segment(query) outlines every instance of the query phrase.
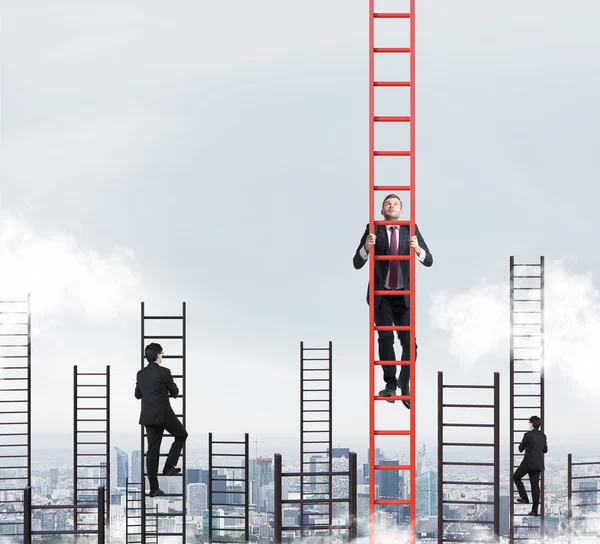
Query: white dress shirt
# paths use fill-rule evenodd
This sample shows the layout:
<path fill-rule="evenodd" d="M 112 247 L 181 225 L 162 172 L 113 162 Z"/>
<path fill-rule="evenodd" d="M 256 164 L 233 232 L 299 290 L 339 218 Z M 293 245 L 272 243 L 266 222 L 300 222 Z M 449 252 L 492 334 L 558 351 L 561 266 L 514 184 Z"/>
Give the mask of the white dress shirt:
<path fill-rule="evenodd" d="M 392 228 L 397 230 L 396 235 L 398 246 L 399 248 L 400 240 L 399 232 L 399 228 L 396 224 L 396 226 L 392 226 L 386 227 L 386 231 L 388 238 L 388 242 L 390 246 L 390 254 L 391 252 L 391 234 Z M 363 260 L 368 260 L 368 254 L 365 250 L 363 245 L 360 249 L 359 253 Z M 421 262 L 423 262 L 427 255 L 425 249 L 421 248 L 421 253 L 416 258 Z M 388 272 L 385 282 L 385 288 L 390 290 L 389 283 L 389 267 Z M 399 269 L 399 281 L 403 281 L 402 275 Z M 399 265 L 399 261 L 390 261 L 393 262 L 397 262 Z M 397 249 L 397 255 L 399 252 Z"/>

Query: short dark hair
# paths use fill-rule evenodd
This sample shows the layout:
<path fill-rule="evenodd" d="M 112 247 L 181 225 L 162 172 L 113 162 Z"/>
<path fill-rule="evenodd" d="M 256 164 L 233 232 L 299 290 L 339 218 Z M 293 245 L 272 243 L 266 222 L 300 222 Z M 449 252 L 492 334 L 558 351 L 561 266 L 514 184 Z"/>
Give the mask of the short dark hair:
<path fill-rule="evenodd" d="M 145 347 L 145 357 L 148 362 L 156 362 L 158 355 L 163 352 L 162 346 L 157 343 L 151 343 Z"/>
<path fill-rule="evenodd" d="M 529 421 L 533 426 L 536 430 L 540 428 L 541 424 L 541 419 L 537 416 L 532 416 L 529 420 Z"/>
<path fill-rule="evenodd" d="M 402 201 L 398 195 L 393 193 L 392 194 L 388 194 L 384 199 L 382 203 L 382 208 L 385 203 L 388 200 L 392 198 L 399 200 L 401 208 L 402 210 L 403 204 L 402 206 Z"/>

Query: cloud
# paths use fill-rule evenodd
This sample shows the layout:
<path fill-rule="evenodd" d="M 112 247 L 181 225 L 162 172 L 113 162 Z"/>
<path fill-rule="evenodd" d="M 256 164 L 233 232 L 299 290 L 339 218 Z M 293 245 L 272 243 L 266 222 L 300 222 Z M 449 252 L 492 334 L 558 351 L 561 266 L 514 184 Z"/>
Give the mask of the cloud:
<path fill-rule="evenodd" d="M 570 271 L 563 260 L 545 264 L 545 368 L 559 370 L 581 387 L 581 391 L 597 394 L 596 382 L 600 375 L 599 365 L 600 351 L 598 340 L 600 336 L 600 296 L 591 273 L 584 274 Z M 439 291 L 432 294 L 432 305 L 429 312 L 432 328 L 446 332 L 450 351 L 468 367 L 487 358 L 507 357 L 510 338 L 509 282 L 494 284 L 483 280 L 469 290 L 458 293 Z M 527 322 L 521 317 L 520 323 Z"/>
<path fill-rule="evenodd" d="M 121 311 L 138 310 L 140 284 L 134 252 L 125 248 L 115 248 L 109 255 L 103 255 L 80 244 L 72 237 L 57 233 L 38 233 L 24 219 L 4 214 L 0 219 L 0 253 L 2 260 L 0 271 L 1 300 L 23 300 L 28 293 L 32 293 L 32 307 L 38 321 L 52 315 L 70 312 L 84 313 L 89 316 L 107 317 Z"/>

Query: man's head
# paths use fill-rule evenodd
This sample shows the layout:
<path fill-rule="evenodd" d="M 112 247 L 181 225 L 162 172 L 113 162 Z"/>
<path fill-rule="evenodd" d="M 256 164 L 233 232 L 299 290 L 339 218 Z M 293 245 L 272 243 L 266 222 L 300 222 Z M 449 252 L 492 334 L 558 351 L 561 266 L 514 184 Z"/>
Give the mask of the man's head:
<path fill-rule="evenodd" d="M 398 220 L 402 213 L 402 203 L 399 197 L 395 194 L 388 194 L 385 198 L 382 204 L 382 208 L 381 213 L 385 220 Z"/>
<path fill-rule="evenodd" d="M 530 425 L 532 429 L 539 429 L 541 425 L 541 419 L 537 416 L 532 416 L 529 420 Z"/>
<path fill-rule="evenodd" d="M 163 350 L 161 345 L 157 343 L 151 343 L 146 346 L 145 351 L 145 356 L 146 360 L 150 363 L 154 363 L 161 364 L 163 355 Z"/>

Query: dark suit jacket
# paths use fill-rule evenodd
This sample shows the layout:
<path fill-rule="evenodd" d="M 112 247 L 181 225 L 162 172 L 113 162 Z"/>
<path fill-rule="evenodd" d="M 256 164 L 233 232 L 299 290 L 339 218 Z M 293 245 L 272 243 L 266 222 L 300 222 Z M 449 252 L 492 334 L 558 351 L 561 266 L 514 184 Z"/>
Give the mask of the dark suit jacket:
<path fill-rule="evenodd" d="M 374 248 L 375 255 L 389 255 L 390 253 L 388 234 L 385 226 L 381 225 L 375 225 L 376 242 Z M 390 261 L 385 260 L 375 261 L 374 272 L 375 290 L 383 290 L 389 267 Z M 408 226 L 401 225 L 399 228 L 399 255 L 409 255 L 411 250 L 409 244 L 410 230 Z M 356 269 L 362 268 L 366 263 L 362 258 L 360 254 L 360 250 L 364 245 L 369 232 L 369 226 L 368 224 L 355 253 L 353 260 L 353 264 Z M 416 224 L 416 234 L 420 247 L 426 251 L 426 257 L 422 264 L 428 267 L 432 266 L 433 262 L 433 257 Z M 400 268 L 404 282 L 404 290 L 410 290 L 410 261 L 399 261 Z M 410 297 L 405 295 L 405 302 L 408 308 L 410 305 Z M 375 306 L 377 307 L 380 301 L 381 297 L 375 296 Z M 369 284 L 367 290 L 367 303 L 369 303 Z"/>
<path fill-rule="evenodd" d="M 519 447 L 519 453 L 525 451 L 525 454 L 522 463 L 526 463 L 528 470 L 537 471 L 542 471 L 545 469 L 544 462 L 544 454 L 548 451 L 546 435 L 539 430 L 534 429 L 525 433 Z"/>
<path fill-rule="evenodd" d="M 138 371 L 135 392 L 135 397 L 142 400 L 141 413 L 140 412 L 139 424 L 144 425 L 157 425 L 164 424 L 167 420 L 175 416 L 169 401 L 169 396 L 176 398 L 179 393 L 178 387 L 174 382 L 171 372 L 168 368 L 163 367 L 156 363 L 149 363 L 142 370 Z"/>

